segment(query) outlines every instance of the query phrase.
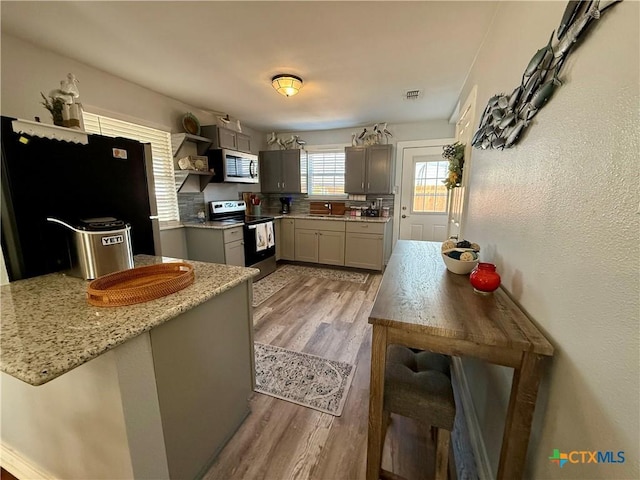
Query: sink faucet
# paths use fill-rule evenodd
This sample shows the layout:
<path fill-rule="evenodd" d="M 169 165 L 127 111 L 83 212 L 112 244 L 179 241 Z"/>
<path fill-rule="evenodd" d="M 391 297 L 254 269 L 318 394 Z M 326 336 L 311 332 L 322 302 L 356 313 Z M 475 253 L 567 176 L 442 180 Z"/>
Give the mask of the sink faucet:
<path fill-rule="evenodd" d="M 327 208 L 328 208 L 330 215 L 332 211 L 332 204 L 329 202 L 328 202 L 323 205 Z"/>

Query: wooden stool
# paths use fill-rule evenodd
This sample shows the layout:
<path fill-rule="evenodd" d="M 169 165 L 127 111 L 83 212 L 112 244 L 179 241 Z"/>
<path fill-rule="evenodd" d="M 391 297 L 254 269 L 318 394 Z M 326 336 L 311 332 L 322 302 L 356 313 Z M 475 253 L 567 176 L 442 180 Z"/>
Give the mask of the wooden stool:
<path fill-rule="evenodd" d="M 387 352 L 387 360 L 385 374 L 382 442 L 383 446 L 391 412 L 411 418 L 436 430 L 436 480 L 443 480 L 447 478 L 448 457 L 451 431 L 453 427 L 455 415 L 455 404 L 450 376 L 450 357 L 426 351 L 415 352 L 406 347 L 398 345 L 389 345 Z M 382 477 L 399 478 L 394 474 L 381 470 Z"/>

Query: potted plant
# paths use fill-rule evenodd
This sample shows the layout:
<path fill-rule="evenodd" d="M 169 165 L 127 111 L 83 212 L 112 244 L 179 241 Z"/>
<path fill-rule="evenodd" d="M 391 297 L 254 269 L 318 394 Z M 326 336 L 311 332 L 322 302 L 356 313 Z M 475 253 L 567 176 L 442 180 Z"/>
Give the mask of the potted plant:
<path fill-rule="evenodd" d="M 64 126 L 63 119 L 63 107 L 65 103 L 63 99 L 59 97 L 51 97 L 47 98 L 41 91 L 41 95 L 43 99 L 42 105 L 51 113 L 54 125 Z"/>

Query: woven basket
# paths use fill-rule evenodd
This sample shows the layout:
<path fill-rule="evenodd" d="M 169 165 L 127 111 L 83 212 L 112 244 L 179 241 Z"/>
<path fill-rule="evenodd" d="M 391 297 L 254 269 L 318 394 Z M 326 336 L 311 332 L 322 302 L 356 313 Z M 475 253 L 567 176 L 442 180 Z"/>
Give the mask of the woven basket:
<path fill-rule="evenodd" d="M 98 278 L 89 283 L 87 290 L 87 300 L 90 305 L 102 307 L 110 307 L 130 305 L 145 302 L 171 294 L 185 288 L 193 283 L 195 279 L 193 267 L 189 264 L 181 262 L 177 262 L 138 267 L 109 274 Z"/>

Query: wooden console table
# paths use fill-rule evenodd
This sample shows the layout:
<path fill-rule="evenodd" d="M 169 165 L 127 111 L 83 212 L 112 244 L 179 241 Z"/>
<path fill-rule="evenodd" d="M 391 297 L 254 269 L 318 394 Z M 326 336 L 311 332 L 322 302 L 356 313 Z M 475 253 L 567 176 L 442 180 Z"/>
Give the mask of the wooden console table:
<path fill-rule="evenodd" d="M 382 418 L 384 379 L 387 344 L 399 344 L 455 356 L 475 357 L 491 363 L 514 368 L 513 380 L 504 431 L 497 478 L 512 480 L 522 478 L 539 383 L 541 378 L 541 362 L 544 357 L 553 355 L 553 347 L 530 320 L 504 292 L 501 288 L 487 296 L 475 295 L 467 275 L 457 275 L 447 271 L 440 254 L 440 243 L 399 240 L 396 246 L 383 277 L 369 320 L 373 327 L 367 457 L 367 480 L 377 480 L 379 475 L 383 442 L 382 433 Z"/>

